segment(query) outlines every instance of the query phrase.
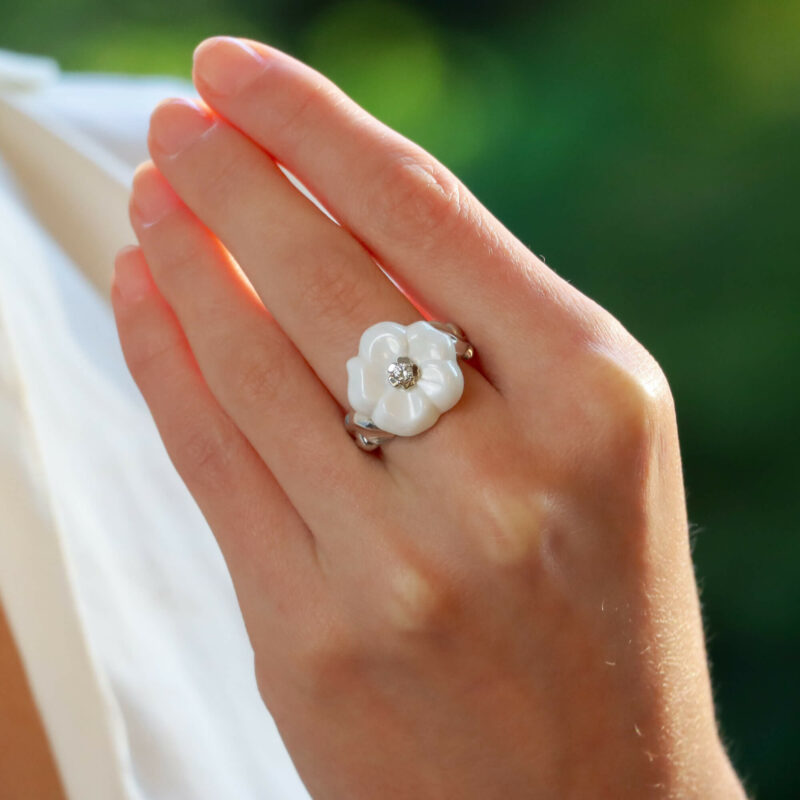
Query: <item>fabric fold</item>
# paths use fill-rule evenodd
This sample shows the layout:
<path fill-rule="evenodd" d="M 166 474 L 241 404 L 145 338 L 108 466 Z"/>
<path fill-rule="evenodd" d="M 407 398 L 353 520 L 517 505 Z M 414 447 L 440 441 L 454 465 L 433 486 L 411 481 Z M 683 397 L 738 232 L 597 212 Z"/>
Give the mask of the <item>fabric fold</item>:
<path fill-rule="evenodd" d="M 250 647 L 227 570 L 211 531 L 170 463 L 148 411 L 125 367 L 107 297 L 114 251 L 134 239 L 127 221 L 127 196 L 134 165 L 146 157 L 145 134 L 149 112 L 161 96 L 191 93 L 191 85 L 176 81 L 57 74 L 52 80 L 28 81 L 24 90 L 0 76 L 0 547 L 0 592 L 70 800 L 264 800 L 307 800 L 308 795 L 257 692 Z"/>

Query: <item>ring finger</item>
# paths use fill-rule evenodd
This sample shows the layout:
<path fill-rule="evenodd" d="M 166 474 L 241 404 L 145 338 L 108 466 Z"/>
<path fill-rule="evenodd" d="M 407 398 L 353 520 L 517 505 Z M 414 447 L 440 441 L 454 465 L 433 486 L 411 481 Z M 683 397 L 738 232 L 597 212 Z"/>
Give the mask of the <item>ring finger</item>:
<path fill-rule="evenodd" d="M 149 145 L 156 166 L 190 209 L 214 232 L 244 270 L 266 307 L 339 402 L 346 406 L 346 376 L 343 357 L 353 346 L 353 335 L 373 323 L 387 318 L 405 324 L 421 318 L 419 312 L 389 281 L 358 242 L 294 187 L 266 153 L 222 119 L 189 101 L 169 100 L 157 107 L 151 118 Z"/>
<path fill-rule="evenodd" d="M 149 145 L 155 164 L 192 211 L 217 235 L 245 272 L 267 308 L 342 406 L 348 406 L 346 359 L 354 354 L 362 331 L 383 319 L 408 324 L 423 316 L 381 270 L 360 242 L 316 207 L 314 203 L 295 188 L 265 151 L 211 111 L 186 100 L 172 100 L 161 104 L 152 115 Z M 480 374 L 466 366 L 471 393 L 492 390 Z"/>

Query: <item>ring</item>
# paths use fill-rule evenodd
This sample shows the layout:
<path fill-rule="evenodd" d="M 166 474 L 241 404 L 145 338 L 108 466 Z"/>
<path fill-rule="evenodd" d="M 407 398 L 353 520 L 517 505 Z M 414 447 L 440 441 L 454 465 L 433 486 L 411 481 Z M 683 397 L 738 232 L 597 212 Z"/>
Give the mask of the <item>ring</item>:
<path fill-rule="evenodd" d="M 360 338 L 358 354 L 347 361 L 349 410 L 344 419 L 345 427 L 361 449 L 372 451 L 396 436 L 414 436 L 430 428 L 442 414 L 454 406 L 462 396 L 465 381 L 457 357 L 468 359 L 474 355 L 474 348 L 456 324 L 421 320 L 406 326 L 393 322 L 381 322 L 368 327 Z"/>

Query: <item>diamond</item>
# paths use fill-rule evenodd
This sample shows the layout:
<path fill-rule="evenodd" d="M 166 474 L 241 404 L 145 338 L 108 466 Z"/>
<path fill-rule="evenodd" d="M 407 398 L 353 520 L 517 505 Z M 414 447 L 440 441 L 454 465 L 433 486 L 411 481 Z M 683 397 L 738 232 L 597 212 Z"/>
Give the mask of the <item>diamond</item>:
<path fill-rule="evenodd" d="M 388 378 L 390 384 L 396 388 L 408 389 L 415 385 L 419 377 L 420 373 L 419 366 L 406 356 L 401 356 L 387 368 Z"/>

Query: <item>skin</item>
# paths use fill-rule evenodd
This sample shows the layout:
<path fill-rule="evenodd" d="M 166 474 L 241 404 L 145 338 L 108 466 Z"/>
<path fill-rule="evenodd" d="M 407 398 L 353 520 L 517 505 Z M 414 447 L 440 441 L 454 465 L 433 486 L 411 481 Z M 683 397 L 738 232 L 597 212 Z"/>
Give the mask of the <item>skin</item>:
<path fill-rule="evenodd" d="M 26 678 L 24 668 L 0 601 L 0 783 L 4 800 L 64 800 L 64 795 L 55 763 L 52 756 L 43 726 Z"/>
<path fill-rule="evenodd" d="M 150 160 L 136 171 L 129 213 L 140 245 L 123 249 L 116 259 L 112 299 L 124 355 L 177 469 L 208 520 L 231 572 L 254 651 L 259 690 L 306 785 L 315 798 L 744 798 L 718 736 L 690 552 L 675 411 L 668 383 L 654 359 L 611 315 L 548 268 L 501 224 L 443 164 L 360 108 L 328 79 L 296 59 L 262 43 L 219 37 L 203 42 L 195 53 L 194 81 L 203 101 L 165 100 L 151 115 Z M 455 321 L 465 329 L 479 356 L 462 364 L 466 386 L 461 401 L 421 436 L 393 439 L 376 454 L 359 451 L 341 423 L 347 405 L 345 363 L 366 327 L 383 319 L 408 324 L 423 317 Z M 291 184 L 275 163 L 284 165 L 319 198 L 338 225 Z"/>

